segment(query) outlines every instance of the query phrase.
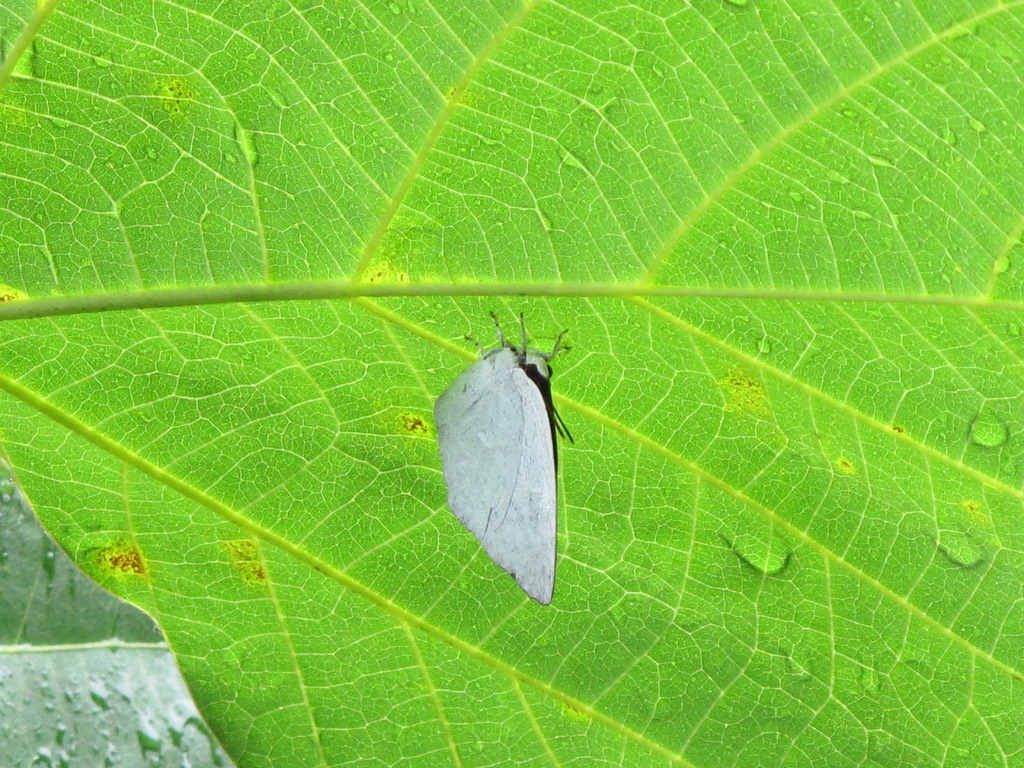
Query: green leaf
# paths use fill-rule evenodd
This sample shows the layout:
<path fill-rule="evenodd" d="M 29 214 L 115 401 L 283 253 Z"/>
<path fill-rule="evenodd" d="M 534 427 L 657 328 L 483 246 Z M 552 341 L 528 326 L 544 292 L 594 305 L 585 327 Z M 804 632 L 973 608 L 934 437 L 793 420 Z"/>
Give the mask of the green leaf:
<path fill-rule="evenodd" d="M 204 716 L 238 765 L 586 763 L 624 765 L 1008 765 L 1023 752 L 1024 616 L 1019 607 L 1024 559 L 1023 270 L 1024 6 L 991 2 L 776 4 L 765 2 L 412 3 L 71 4 L 0 8 L 0 175 L 0 284 L 0 419 L 5 447 L 36 510 L 60 543 L 105 586 L 149 611 L 165 633 Z M 486 337 L 491 309 L 508 322 L 522 310 L 541 348 L 567 327 L 573 351 L 557 360 L 556 400 L 577 441 L 562 452 L 558 574 L 551 608 L 531 603 L 447 511 L 431 415 L 433 400 L 475 353 L 463 336 Z"/>

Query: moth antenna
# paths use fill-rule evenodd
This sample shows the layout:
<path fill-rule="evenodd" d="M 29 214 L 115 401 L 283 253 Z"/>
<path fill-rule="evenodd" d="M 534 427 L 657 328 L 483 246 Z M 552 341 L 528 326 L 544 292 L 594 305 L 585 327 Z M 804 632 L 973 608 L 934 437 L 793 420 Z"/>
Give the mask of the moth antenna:
<path fill-rule="evenodd" d="M 562 346 L 562 339 L 569 330 L 563 330 L 558 336 L 551 352 L 547 353 L 539 352 L 540 355 L 545 361 L 550 362 L 556 355 L 559 351 L 564 350 L 568 351 L 572 348 L 567 346 Z"/>
<path fill-rule="evenodd" d="M 482 358 L 484 351 L 482 345 L 474 338 L 467 335 L 464 338 L 468 341 L 474 344 L 477 349 L 478 353 Z"/>
<path fill-rule="evenodd" d="M 500 346 L 504 347 L 511 346 L 507 343 L 497 317 L 495 313 L 492 310 L 489 314 L 494 322 L 497 336 Z"/>

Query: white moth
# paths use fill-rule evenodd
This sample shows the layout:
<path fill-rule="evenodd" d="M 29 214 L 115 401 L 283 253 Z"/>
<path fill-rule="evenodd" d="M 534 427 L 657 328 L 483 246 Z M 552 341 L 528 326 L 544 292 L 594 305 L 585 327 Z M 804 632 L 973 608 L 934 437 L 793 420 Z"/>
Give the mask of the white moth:
<path fill-rule="evenodd" d="M 462 372 L 437 400 L 434 409 L 448 503 L 455 515 L 480 542 L 493 561 L 514 577 L 526 594 L 545 606 L 551 602 L 554 582 L 556 547 L 556 481 L 557 459 L 556 431 L 571 439 L 552 404 L 549 361 L 558 353 L 563 331 L 549 354 L 527 347 L 526 329 L 521 316 L 522 343 L 518 347 L 506 341 L 493 313 L 500 346 L 485 353 L 478 343 L 482 357 Z"/>

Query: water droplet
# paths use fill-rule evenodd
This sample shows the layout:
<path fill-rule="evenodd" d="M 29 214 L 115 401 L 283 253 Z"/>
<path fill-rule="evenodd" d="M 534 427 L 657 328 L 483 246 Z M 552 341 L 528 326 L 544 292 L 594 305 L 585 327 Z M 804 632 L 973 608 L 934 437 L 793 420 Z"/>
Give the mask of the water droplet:
<path fill-rule="evenodd" d="M 868 212 L 863 210 L 856 209 L 851 212 L 855 218 L 862 220 L 873 220 L 874 217 Z"/>
<path fill-rule="evenodd" d="M 997 42 L 993 47 L 995 53 L 1010 62 L 1017 62 L 1020 55 L 1019 51 L 1013 46 L 1005 42 Z"/>
<path fill-rule="evenodd" d="M 815 679 L 815 661 L 813 656 L 807 647 L 797 645 L 784 654 L 787 673 L 796 680 L 805 682 L 809 682 Z"/>
<path fill-rule="evenodd" d="M 867 154 L 867 158 L 872 165 L 883 167 L 895 167 L 892 161 L 882 156 Z"/>
<path fill-rule="evenodd" d="M 987 559 L 987 550 L 983 542 L 979 541 L 968 533 L 958 531 L 942 530 L 937 542 L 940 552 L 954 565 L 968 569 L 975 568 Z"/>
<path fill-rule="evenodd" d="M 55 575 L 56 559 L 56 552 L 52 543 L 47 542 L 45 552 L 44 550 L 42 561 L 42 568 L 48 580 L 52 581 Z"/>
<path fill-rule="evenodd" d="M 1009 433 L 1007 425 L 990 410 L 982 409 L 972 422 L 970 428 L 970 438 L 971 442 L 982 447 L 993 448 L 1001 446 L 1008 439 Z"/>
<path fill-rule="evenodd" d="M 969 124 L 972 129 L 979 133 L 986 132 L 986 126 L 981 121 L 974 118 L 969 118 Z"/>
<path fill-rule="evenodd" d="M 803 194 L 797 191 L 790 191 L 789 195 L 792 200 L 797 203 L 801 203 L 803 200 Z"/>
<path fill-rule="evenodd" d="M 759 346 L 759 352 L 766 355 L 772 353 L 772 343 L 770 337 L 764 336 L 761 340 Z"/>
<path fill-rule="evenodd" d="M 1010 267 L 1010 260 L 1009 253 L 1003 252 L 996 260 L 994 264 L 994 269 L 996 274 L 1001 274 L 1006 272 Z"/>
<path fill-rule="evenodd" d="M 551 232 L 555 229 L 550 218 L 543 209 L 538 208 L 537 211 L 539 217 L 546 232 Z"/>
<path fill-rule="evenodd" d="M 787 566 L 793 553 L 791 547 L 778 536 L 773 533 L 768 536 L 758 535 L 751 533 L 741 533 L 732 540 L 729 544 L 735 553 L 743 562 L 767 576 L 775 576 L 781 573 Z"/>
<path fill-rule="evenodd" d="M 568 150 L 563 148 L 561 153 L 562 157 L 562 162 L 568 167 L 582 170 L 586 170 L 585 166 L 578 157 Z"/>
<path fill-rule="evenodd" d="M 863 690 L 869 695 L 874 696 L 879 692 L 881 686 L 880 677 L 876 669 L 871 665 L 863 665 L 860 669 L 858 677 L 858 682 Z"/>
<path fill-rule="evenodd" d="M 246 131 L 237 122 L 233 124 L 234 136 L 243 155 L 252 168 L 258 165 L 260 156 L 256 144 L 255 138 L 250 132 Z"/>
<path fill-rule="evenodd" d="M 102 681 L 94 680 L 90 682 L 89 695 L 92 700 L 101 710 L 106 711 L 110 710 L 109 695 Z"/>
<path fill-rule="evenodd" d="M 725 0 L 727 4 L 739 7 L 743 7 L 748 5 L 749 0 Z"/>
<path fill-rule="evenodd" d="M 136 732 L 140 746 L 143 752 L 153 752 L 160 753 L 162 740 L 159 730 L 150 718 L 144 716 L 140 718 Z"/>

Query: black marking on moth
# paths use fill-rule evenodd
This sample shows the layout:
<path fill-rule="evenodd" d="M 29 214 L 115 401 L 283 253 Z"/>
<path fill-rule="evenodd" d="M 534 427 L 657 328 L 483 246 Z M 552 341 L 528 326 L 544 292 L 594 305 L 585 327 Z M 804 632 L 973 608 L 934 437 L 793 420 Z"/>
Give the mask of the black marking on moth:
<path fill-rule="evenodd" d="M 519 366 L 538 389 L 543 399 L 548 417 L 553 448 L 554 465 L 557 472 L 558 458 L 558 435 L 568 438 L 570 442 L 575 442 L 553 404 L 549 377 L 545 377 L 535 364 L 520 362 Z"/>

